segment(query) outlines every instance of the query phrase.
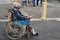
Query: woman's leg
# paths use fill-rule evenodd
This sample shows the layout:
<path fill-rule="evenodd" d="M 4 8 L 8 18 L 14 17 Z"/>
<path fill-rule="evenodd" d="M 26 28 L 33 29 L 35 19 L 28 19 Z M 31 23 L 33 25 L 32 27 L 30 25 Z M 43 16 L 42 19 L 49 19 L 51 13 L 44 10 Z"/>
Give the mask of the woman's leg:
<path fill-rule="evenodd" d="M 35 8 L 35 0 L 33 0 L 33 5 Z"/>
<path fill-rule="evenodd" d="M 31 32 L 31 26 L 26 26 L 26 32 Z"/>
<path fill-rule="evenodd" d="M 31 35 L 38 36 L 38 34 L 39 33 L 35 32 L 34 28 L 30 27 L 32 26 L 27 26 L 26 28 L 26 32 L 31 32 L 33 34 Z"/>

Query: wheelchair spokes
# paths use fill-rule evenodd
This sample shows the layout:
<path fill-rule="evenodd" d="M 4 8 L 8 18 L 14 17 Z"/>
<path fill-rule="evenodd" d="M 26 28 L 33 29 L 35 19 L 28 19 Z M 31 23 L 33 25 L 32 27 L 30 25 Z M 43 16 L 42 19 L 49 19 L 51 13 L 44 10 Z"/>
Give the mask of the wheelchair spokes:
<path fill-rule="evenodd" d="M 16 28 L 10 24 L 7 24 L 6 32 L 7 36 L 11 39 L 19 39 L 21 36 L 21 29 L 20 28 Z"/>
<path fill-rule="evenodd" d="M 29 29 L 30 29 L 30 27 L 26 27 L 26 25 L 22 25 L 19 27 L 18 27 L 15 25 L 14 27 L 13 23 L 8 23 L 7 26 L 6 31 L 6 35 L 11 39 L 18 39 L 25 35 L 26 33 L 26 38 L 29 39 L 31 34 L 30 30 L 26 30 Z M 29 32 L 28 33 L 28 31 L 29 31 Z"/>

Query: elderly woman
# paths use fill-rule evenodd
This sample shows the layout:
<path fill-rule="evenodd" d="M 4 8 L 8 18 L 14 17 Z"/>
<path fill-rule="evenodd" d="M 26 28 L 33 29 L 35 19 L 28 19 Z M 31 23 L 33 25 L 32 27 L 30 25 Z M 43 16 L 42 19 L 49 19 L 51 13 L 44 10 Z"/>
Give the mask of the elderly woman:
<path fill-rule="evenodd" d="M 32 29 L 29 22 L 31 22 L 29 20 L 34 16 L 25 16 L 21 13 L 20 9 L 21 7 L 19 3 L 18 3 L 16 4 L 15 4 L 11 10 L 10 9 L 8 19 L 12 21 L 13 23 L 14 21 L 14 24 L 18 25 L 20 28 L 20 24 L 25 25 L 26 25 L 26 32 L 32 32 L 34 36 L 35 35 L 38 33 L 35 33 L 34 28 L 32 31 Z M 11 28 L 12 28 L 12 27 L 11 26 Z"/>

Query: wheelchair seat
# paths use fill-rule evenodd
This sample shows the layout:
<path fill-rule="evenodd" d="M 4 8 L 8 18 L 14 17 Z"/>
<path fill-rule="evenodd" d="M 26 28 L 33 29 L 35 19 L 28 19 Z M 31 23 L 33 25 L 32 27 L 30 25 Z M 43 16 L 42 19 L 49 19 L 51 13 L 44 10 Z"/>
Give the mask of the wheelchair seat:
<path fill-rule="evenodd" d="M 27 26 L 30 25 L 29 21 L 25 20 L 22 21 L 20 20 L 16 21 L 14 21 L 13 24 L 18 27 L 22 26 L 23 25 Z"/>

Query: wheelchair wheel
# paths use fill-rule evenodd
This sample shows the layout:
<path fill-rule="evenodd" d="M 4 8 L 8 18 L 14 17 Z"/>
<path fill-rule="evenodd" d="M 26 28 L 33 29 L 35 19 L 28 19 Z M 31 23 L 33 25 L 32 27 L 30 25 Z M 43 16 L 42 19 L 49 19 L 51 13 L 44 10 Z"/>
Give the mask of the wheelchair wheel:
<path fill-rule="evenodd" d="M 29 40 L 30 40 L 31 36 L 32 38 L 32 33 L 31 32 L 27 32 L 26 35 L 26 39 Z"/>
<path fill-rule="evenodd" d="M 29 28 L 26 34 L 26 39 L 29 40 L 31 37 L 32 36 L 31 27 L 27 27 Z"/>
<path fill-rule="evenodd" d="M 17 39 L 21 38 L 21 34 L 22 30 L 21 32 L 19 28 L 19 30 L 15 28 L 13 28 L 11 23 L 7 23 L 6 34 L 8 37 L 8 38 L 13 39 Z"/>

